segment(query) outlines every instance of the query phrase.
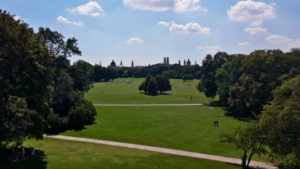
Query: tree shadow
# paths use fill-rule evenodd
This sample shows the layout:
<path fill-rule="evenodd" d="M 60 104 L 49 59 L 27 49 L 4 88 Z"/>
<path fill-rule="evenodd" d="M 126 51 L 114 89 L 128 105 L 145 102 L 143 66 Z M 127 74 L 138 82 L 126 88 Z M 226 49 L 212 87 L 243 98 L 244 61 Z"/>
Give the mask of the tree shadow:
<path fill-rule="evenodd" d="M 46 156 L 44 152 L 40 150 L 36 150 L 34 156 L 32 156 L 25 160 L 12 163 L 10 162 L 5 162 L 1 160 L 0 161 L 0 169 L 46 169 L 47 167 L 47 165 Z"/>
<path fill-rule="evenodd" d="M 224 104 L 219 101 L 213 101 L 209 103 L 204 103 L 204 105 L 214 107 L 221 107 L 225 112 L 225 114 L 223 115 L 227 116 L 232 117 L 238 120 L 248 122 L 252 120 L 254 120 L 252 116 L 246 113 L 243 113 L 229 107 L 227 106 L 229 105 Z"/>
<path fill-rule="evenodd" d="M 223 108 L 225 112 L 225 116 L 233 117 L 234 118 L 241 121 L 249 122 L 254 119 L 252 117 L 245 113 L 242 113 L 233 109 L 232 109 L 228 107 L 225 107 Z"/>

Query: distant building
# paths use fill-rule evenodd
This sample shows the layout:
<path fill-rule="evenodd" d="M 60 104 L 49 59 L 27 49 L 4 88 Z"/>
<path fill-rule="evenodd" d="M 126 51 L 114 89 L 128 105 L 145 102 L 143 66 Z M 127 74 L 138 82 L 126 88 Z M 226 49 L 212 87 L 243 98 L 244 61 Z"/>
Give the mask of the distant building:
<path fill-rule="evenodd" d="M 169 65 L 169 57 L 164 57 L 164 61 L 163 64 L 165 65 Z"/>
<path fill-rule="evenodd" d="M 123 64 L 121 59 L 120 64 L 120 66 L 123 67 Z"/>
<path fill-rule="evenodd" d="M 133 59 L 131 63 L 131 68 L 134 68 L 134 64 Z"/>
<path fill-rule="evenodd" d="M 187 63 L 186 61 L 187 66 L 191 66 L 191 61 L 188 59 Z"/>
<path fill-rule="evenodd" d="M 184 66 L 188 65 L 187 64 L 186 60 L 184 60 Z"/>
<path fill-rule="evenodd" d="M 117 67 L 116 64 L 114 60 L 112 60 L 111 64 L 107 67 L 112 68 L 116 68 Z"/>
<path fill-rule="evenodd" d="M 181 61 L 179 59 L 178 64 L 181 65 Z"/>

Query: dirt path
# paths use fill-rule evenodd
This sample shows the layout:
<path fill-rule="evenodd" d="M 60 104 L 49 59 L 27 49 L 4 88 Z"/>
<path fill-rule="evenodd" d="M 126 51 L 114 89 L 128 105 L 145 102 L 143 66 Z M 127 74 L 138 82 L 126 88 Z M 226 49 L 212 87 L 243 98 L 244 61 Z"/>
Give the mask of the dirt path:
<path fill-rule="evenodd" d="M 203 106 L 203 104 L 94 104 L 94 106 L 97 106 L 102 107 L 100 106 L 107 107 L 160 107 L 164 106 L 168 107 L 181 106 Z"/>
<path fill-rule="evenodd" d="M 110 141 L 101 140 L 85 138 L 81 138 L 68 136 L 54 135 L 45 135 L 43 136 L 47 137 L 64 140 L 74 141 L 92 143 L 113 146 L 142 150 L 147 151 L 157 152 L 160 153 L 169 154 L 188 157 L 204 159 L 222 162 L 241 165 L 241 160 L 239 159 L 233 158 L 214 155 L 184 151 L 180 150 L 172 149 L 157 147 L 142 145 L 126 143 Z M 273 166 L 273 165 L 262 162 L 252 161 L 250 164 L 251 167 L 258 168 L 273 169 L 277 169 L 277 167 Z"/>

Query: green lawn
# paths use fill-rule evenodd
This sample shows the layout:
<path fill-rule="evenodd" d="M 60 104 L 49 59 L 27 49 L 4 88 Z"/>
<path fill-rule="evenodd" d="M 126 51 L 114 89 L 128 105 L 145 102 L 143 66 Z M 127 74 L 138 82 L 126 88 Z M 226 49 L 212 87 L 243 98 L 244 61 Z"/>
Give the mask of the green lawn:
<path fill-rule="evenodd" d="M 220 142 L 219 136 L 224 133 L 233 133 L 235 127 L 247 125 L 246 123 L 224 115 L 224 110 L 221 108 L 215 108 L 207 106 L 197 106 L 195 107 L 98 107 L 97 109 L 98 113 L 95 124 L 87 126 L 85 127 L 87 128 L 80 131 L 68 131 L 61 134 L 63 135 L 92 138 L 125 142 L 164 147 L 184 150 L 204 153 L 235 157 L 240 158 L 240 152 L 236 150 L 233 144 L 224 143 Z M 213 124 L 213 120 L 219 120 L 220 127 L 215 127 Z"/>
<path fill-rule="evenodd" d="M 210 168 L 217 169 L 237 169 L 241 167 L 233 165 L 218 162 L 184 157 L 163 154 L 145 151 L 135 150 L 130 149 L 85 143 L 56 140 L 54 139 L 46 138 L 42 141 L 30 140 L 25 142 L 24 146 L 33 146 L 38 150 L 36 156 L 26 161 L 16 163 L 11 166 L 0 166 L 0 168 L 11 169 L 84 169 L 159 169 L 157 168 L 166 169 L 206 169 Z"/>
<path fill-rule="evenodd" d="M 128 104 L 151 103 L 161 104 L 168 103 L 208 103 L 209 99 L 206 98 L 204 94 L 197 91 L 196 87 L 198 80 L 185 81 L 181 80 L 172 79 L 171 82 L 173 89 L 166 95 L 150 96 L 143 94 L 138 91 L 138 85 L 145 79 L 131 78 L 126 78 L 124 79 L 117 79 L 111 82 L 95 83 L 94 82 L 93 86 L 86 95 L 87 99 L 92 101 L 95 104 Z M 190 99 L 192 96 L 192 100 Z"/>

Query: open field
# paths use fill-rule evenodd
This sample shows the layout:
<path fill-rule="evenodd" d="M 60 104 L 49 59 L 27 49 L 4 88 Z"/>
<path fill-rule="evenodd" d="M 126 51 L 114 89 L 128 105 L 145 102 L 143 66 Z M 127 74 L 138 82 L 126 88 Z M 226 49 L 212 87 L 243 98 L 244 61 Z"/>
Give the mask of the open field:
<path fill-rule="evenodd" d="M 30 168 L 35 169 L 108 169 L 142 169 L 140 168 L 155 169 L 159 168 L 168 169 L 184 168 L 195 169 L 205 169 L 209 168 L 220 169 L 237 169 L 241 167 L 213 161 L 189 158 L 163 154 L 137 150 L 93 144 L 58 140 L 54 139 L 46 138 L 40 141 L 32 140 L 25 141 L 25 146 L 33 146 L 38 150 L 36 156 L 26 161 L 20 162 L 10 166 L 1 166 L 7 169 L 26 169 Z"/>
<path fill-rule="evenodd" d="M 145 79 L 143 78 L 127 78 L 123 79 L 117 79 L 111 82 L 98 83 L 94 83 L 93 86 L 86 95 L 86 98 L 96 104 L 140 104 L 144 103 L 148 104 L 152 103 L 153 104 L 164 104 L 168 103 L 176 104 L 176 103 L 180 104 L 199 103 L 209 103 L 209 99 L 204 96 L 204 94 L 197 91 L 196 87 L 198 80 L 185 81 L 181 80 L 173 79 L 171 81 L 172 87 L 172 91 L 167 92 L 167 95 L 150 96 L 143 94 L 138 91 L 138 87 L 140 83 Z"/>
<path fill-rule="evenodd" d="M 221 143 L 219 136 L 224 133 L 232 133 L 236 127 L 247 125 L 246 123 L 224 115 L 224 110 L 221 108 L 214 108 L 207 106 L 197 106 L 193 107 L 98 107 L 97 109 L 98 113 L 96 123 L 85 127 L 87 128 L 80 131 L 68 131 L 61 134 L 64 135 L 91 138 L 124 142 L 163 147 L 212 154 L 220 155 L 240 158 L 240 152 L 236 150 L 233 144 Z M 215 127 L 213 124 L 213 120 L 219 119 L 220 127 Z"/>

